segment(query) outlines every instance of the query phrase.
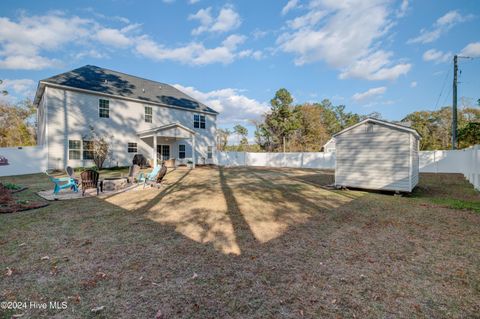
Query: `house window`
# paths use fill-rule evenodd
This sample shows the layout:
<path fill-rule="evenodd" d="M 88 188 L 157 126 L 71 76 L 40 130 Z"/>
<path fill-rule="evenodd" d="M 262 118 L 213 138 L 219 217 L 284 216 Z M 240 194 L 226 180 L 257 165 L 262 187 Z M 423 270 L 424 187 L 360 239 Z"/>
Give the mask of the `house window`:
<path fill-rule="evenodd" d="M 68 152 L 70 161 L 71 160 L 80 160 L 81 158 L 81 141 L 79 140 L 69 140 L 69 152 Z"/>
<path fill-rule="evenodd" d="M 205 119 L 205 115 L 194 114 L 194 128 L 200 128 L 205 129 L 206 125 Z"/>
<path fill-rule="evenodd" d="M 179 158 L 182 159 L 186 158 L 186 154 L 185 149 L 186 149 L 185 145 L 181 144 L 180 146 L 179 144 Z"/>
<path fill-rule="evenodd" d="M 109 100 L 101 99 L 99 99 L 99 117 L 104 118 L 109 118 Z"/>
<path fill-rule="evenodd" d="M 213 157 L 213 148 L 212 146 L 208 146 L 207 149 L 207 157 L 208 159 L 212 159 Z"/>
<path fill-rule="evenodd" d="M 369 123 L 367 124 L 365 129 L 366 133 L 373 133 L 373 127 L 374 127 L 373 123 Z"/>
<path fill-rule="evenodd" d="M 152 123 L 153 115 L 152 107 L 148 106 L 145 106 L 145 122 L 150 123 Z"/>
<path fill-rule="evenodd" d="M 91 141 L 84 141 L 86 140 L 82 141 L 83 145 L 83 159 L 86 160 L 93 160 L 94 158 L 93 142 Z"/>
<path fill-rule="evenodd" d="M 128 143 L 128 153 L 137 153 L 137 143 Z"/>

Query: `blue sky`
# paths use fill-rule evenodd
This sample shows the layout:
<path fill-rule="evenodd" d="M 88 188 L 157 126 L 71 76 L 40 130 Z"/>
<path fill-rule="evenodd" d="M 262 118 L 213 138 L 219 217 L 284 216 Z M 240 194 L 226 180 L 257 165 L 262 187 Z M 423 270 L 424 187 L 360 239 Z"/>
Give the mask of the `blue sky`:
<path fill-rule="evenodd" d="M 334 0 L 290 0 L 235 1 L 180 0 L 146 1 L 121 0 L 101 1 L 17 1 L 4 1 L 0 15 L 0 77 L 11 94 L 8 99 L 14 101 L 33 94 L 38 80 L 87 64 L 91 64 L 175 85 L 182 90 L 221 112 L 219 126 L 230 127 L 257 119 L 269 108 L 268 102 L 278 88 L 285 87 L 293 94 L 296 103 L 319 101 L 327 97 L 335 104 L 345 104 L 348 110 L 364 114 L 377 111 L 390 120 L 398 120 L 414 110 L 432 109 L 451 104 L 452 55 L 456 53 L 480 58 L 480 1 Z M 460 106 L 471 105 L 480 97 L 480 59 L 460 61 L 461 72 L 459 91 Z"/>

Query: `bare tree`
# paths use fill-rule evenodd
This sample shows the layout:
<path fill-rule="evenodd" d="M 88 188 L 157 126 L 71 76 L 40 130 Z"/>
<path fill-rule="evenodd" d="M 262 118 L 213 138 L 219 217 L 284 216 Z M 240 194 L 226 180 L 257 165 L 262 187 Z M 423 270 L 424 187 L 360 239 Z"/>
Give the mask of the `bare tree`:
<path fill-rule="evenodd" d="M 87 145 L 87 151 L 92 152 L 92 157 L 94 162 L 96 166 L 99 170 L 103 168 L 104 162 L 110 157 L 111 153 L 109 140 L 111 139 L 111 136 L 100 136 L 95 130 L 93 126 L 90 126 L 90 132 L 83 140 L 88 141 Z"/>

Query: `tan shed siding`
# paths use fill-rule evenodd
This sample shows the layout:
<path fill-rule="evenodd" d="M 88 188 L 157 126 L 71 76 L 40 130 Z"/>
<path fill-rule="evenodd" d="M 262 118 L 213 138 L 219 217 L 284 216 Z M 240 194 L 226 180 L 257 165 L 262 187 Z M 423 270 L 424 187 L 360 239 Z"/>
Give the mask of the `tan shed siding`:
<path fill-rule="evenodd" d="M 373 125 L 373 133 L 366 133 L 367 122 L 364 124 L 336 136 L 336 162 L 335 183 L 340 186 L 355 187 L 371 189 L 382 189 L 389 190 L 410 191 L 410 142 L 409 137 L 410 133 L 397 129 L 378 124 Z"/>
<path fill-rule="evenodd" d="M 411 189 L 412 189 L 418 184 L 419 180 L 419 141 L 417 137 L 412 136 L 412 144 L 413 144 L 411 149 L 412 155 L 412 180 Z"/>

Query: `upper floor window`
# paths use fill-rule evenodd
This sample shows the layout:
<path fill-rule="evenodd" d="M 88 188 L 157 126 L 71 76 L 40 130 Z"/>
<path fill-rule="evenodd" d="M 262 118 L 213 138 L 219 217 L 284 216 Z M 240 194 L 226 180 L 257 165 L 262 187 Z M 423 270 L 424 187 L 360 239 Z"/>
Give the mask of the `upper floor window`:
<path fill-rule="evenodd" d="M 180 159 L 184 159 L 186 157 L 185 146 L 184 144 L 180 144 L 179 147 L 179 157 Z"/>
<path fill-rule="evenodd" d="M 194 128 L 200 128 L 205 129 L 206 125 L 205 119 L 205 115 L 195 114 L 194 115 Z"/>
<path fill-rule="evenodd" d="M 128 143 L 128 153 L 137 153 L 137 143 Z"/>
<path fill-rule="evenodd" d="M 69 150 L 68 155 L 70 160 L 80 160 L 81 158 L 81 141 L 79 140 L 69 140 Z"/>
<path fill-rule="evenodd" d="M 109 100 L 103 99 L 99 99 L 99 117 L 104 118 L 109 118 Z"/>
<path fill-rule="evenodd" d="M 153 117 L 153 111 L 151 106 L 145 106 L 145 122 L 150 123 L 152 123 Z"/>

